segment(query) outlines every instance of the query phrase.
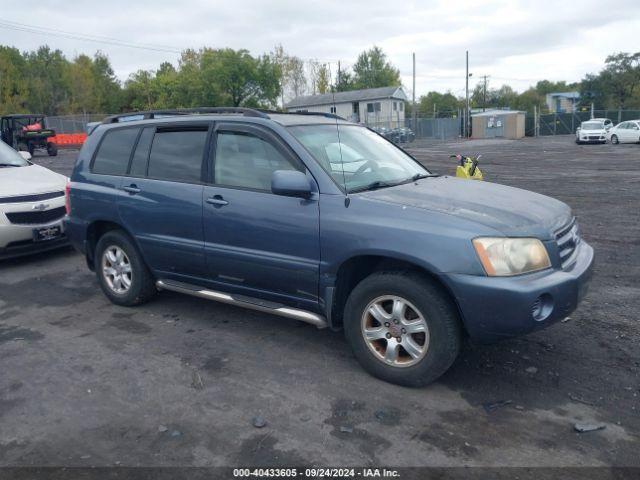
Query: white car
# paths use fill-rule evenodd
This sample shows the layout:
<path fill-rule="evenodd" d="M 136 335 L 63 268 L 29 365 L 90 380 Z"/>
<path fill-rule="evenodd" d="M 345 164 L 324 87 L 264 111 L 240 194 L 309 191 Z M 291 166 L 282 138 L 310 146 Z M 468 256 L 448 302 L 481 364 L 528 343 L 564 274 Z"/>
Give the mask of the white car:
<path fill-rule="evenodd" d="M 66 213 L 65 200 L 65 190 L 68 179 L 64 176 L 30 162 L 31 155 L 27 152 L 18 152 L 0 140 L 0 259 L 28 254 L 34 252 L 43 251 L 65 246 L 67 242 L 62 221 Z"/>
<path fill-rule="evenodd" d="M 633 120 L 620 123 L 611 129 L 609 131 L 607 135 L 608 139 L 612 144 L 627 143 L 636 143 L 640 142 L 640 120 Z"/>
<path fill-rule="evenodd" d="M 604 119 L 592 119 L 587 121 L 582 122 L 576 131 L 576 144 L 589 143 L 606 143 L 607 128 Z"/>

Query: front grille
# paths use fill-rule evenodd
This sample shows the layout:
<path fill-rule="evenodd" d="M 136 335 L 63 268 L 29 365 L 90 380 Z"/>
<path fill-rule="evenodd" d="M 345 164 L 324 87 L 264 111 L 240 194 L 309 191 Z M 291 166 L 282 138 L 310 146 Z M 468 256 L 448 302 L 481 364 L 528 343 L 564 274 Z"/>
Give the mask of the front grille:
<path fill-rule="evenodd" d="M 13 203 L 34 202 L 56 198 L 64 196 L 64 191 L 58 191 L 54 192 L 40 194 L 26 195 L 6 197 L 0 197 L 0 203 Z"/>
<path fill-rule="evenodd" d="M 592 140 L 598 140 L 602 137 L 598 136 L 589 136 L 589 139 Z"/>
<path fill-rule="evenodd" d="M 12 224 L 32 225 L 49 223 L 63 218 L 66 212 L 64 207 L 59 207 L 50 210 L 40 211 L 16 212 L 6 213 L 7 217 Z"/>
<path fill-rule="evenodd" d="M 555 235 L 562 267 L 564 269 L 569 266 L 575 261 L 575 257 L 577 253 L 577 247 L 580 241 L 579 229 L 576 221 L 574 217 L 566 226 L 557 231 Z"/>

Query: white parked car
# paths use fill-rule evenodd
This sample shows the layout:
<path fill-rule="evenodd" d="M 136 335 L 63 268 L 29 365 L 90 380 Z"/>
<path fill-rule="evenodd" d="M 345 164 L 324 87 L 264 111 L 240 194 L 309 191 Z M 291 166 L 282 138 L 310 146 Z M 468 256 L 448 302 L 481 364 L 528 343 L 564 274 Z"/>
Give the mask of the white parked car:
<path fill-rule="evenodd" d="M 67 244 L 62 220 L 66 213 L 65 204 L 65 190 L 68 179 L 64 176 L 30 162 L 31 155 L 27 152 L 18 152 L 0 140 L 0 259 L 61 247 Z"/>
<path fill-rule="evenodd" d="M 614 126 L 614 125 L 611 119 L 602 117 L 591 118 L 592 121 L 602 121 L 604 124 L 605 129 L 608 130 Z"/>
<path fill-rule="evenodd" d="M 593 119 L 582 122 L 576 131 L 576 144 L 589 143 L 606 143 L 607 128 L 605 125 L 605 119 Z"/>
<path fill-rule="evenodd" d="M 640 142 L 640 120 L 632 120 L 623 122 L 610 129 L 607 135 L 608 140 L 613 144 L 626 143 L 636 143 Z"/>

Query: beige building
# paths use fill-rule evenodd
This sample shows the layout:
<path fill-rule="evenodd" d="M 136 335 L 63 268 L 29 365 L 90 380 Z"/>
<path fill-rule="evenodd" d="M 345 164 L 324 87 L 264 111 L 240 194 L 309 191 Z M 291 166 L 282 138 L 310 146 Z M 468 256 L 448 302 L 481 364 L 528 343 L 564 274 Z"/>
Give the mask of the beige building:
<path fill-rule="evenodd" d="M 287 103 L 285 107 L 288 112 L 296 112 L 305 111 L 312 112 L 333 113 L 348 120 L 374 126 L 383 126 L 391 128 L 404 126 L 405 114 L 405 104 L 407 97 L 402 87 L 393 86 L 378 88 L 348 91 L 298 97 Z"/>
<path fill-rule="evenodd" d="M 497 138 L 517 139 L 525 137 L 525 112 L 508 110 L 486 110 L 488 111 L 471 114 L 472 130 L 472 138 Z"/>

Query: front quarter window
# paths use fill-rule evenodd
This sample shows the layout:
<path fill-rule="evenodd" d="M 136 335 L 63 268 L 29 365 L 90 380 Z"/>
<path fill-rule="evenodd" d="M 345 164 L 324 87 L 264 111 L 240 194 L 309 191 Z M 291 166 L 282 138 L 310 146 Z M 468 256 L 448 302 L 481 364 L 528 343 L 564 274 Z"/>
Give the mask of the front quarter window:
<path fill-rule="evenodd" d="M 4 142 L 0 141 L 0 168 L 7 167 L 21 167 L 28 166 L 29 162 L 24 159 L 20 154 Z"/>
<path fill-rule="evenodd" d="M 427 170 L 399 148 L 368 129 L 357 125 L 338 125 L 322 124 L 322 125 L 289 126 L 291 132 L 331 177 L 348 192 L 356 192 L 364 189 L 391 186 L 410 181 L 430 174 Z"/>

